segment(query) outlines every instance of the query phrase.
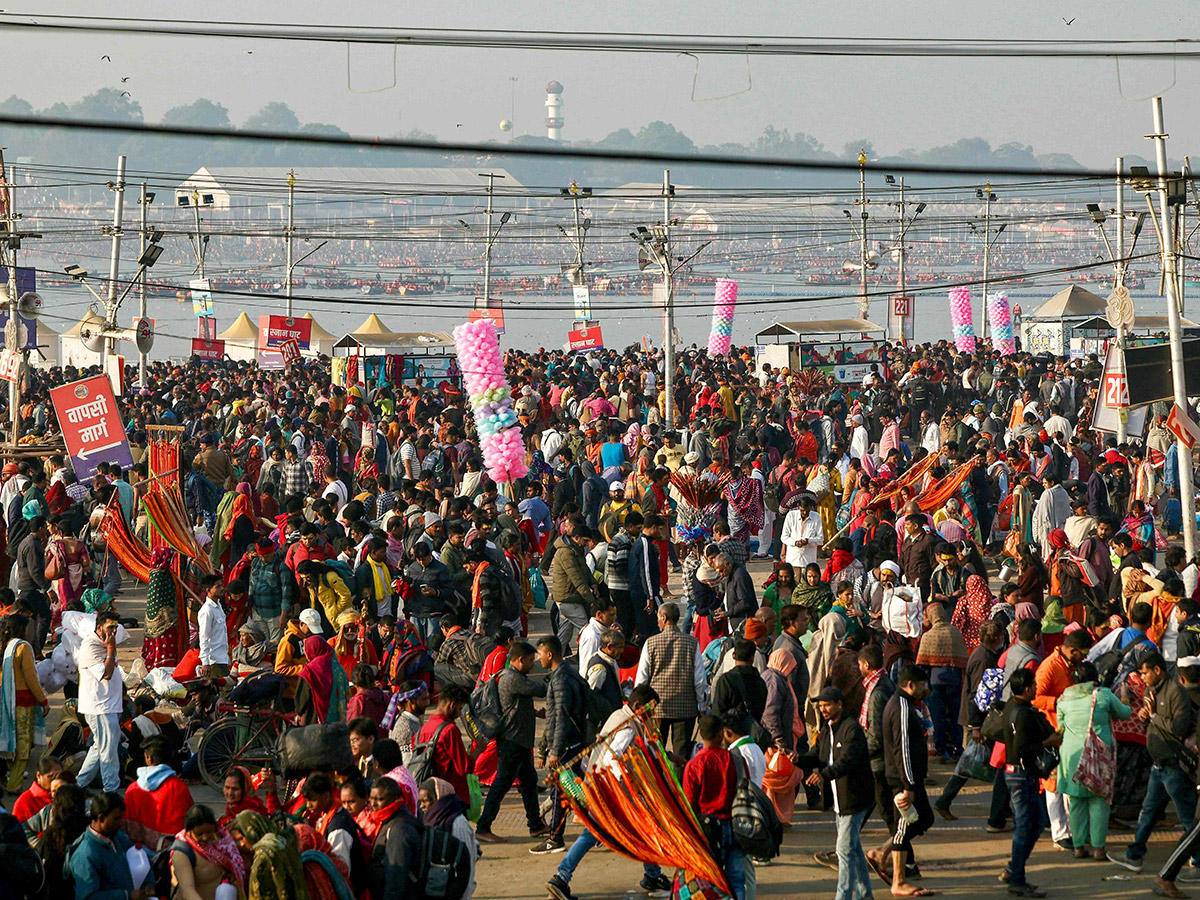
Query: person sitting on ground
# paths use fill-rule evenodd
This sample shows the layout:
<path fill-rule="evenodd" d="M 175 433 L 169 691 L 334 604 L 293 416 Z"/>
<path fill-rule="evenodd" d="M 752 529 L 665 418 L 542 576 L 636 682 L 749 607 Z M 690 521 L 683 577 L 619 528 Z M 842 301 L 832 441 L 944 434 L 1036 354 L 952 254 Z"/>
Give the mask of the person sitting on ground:
<path fill-rule="evenodd" d="M 184 827 L 185 817 L 194 804 L 189 788 L 170 766 L 165 764 L 165 743 L 161 737 L 153 737 L 143 741 L 142 748 L 146 765 L 137 769 L 137 780 L 125 790 L 125 829 L 131 839 L 154 851 L 161 849 Z"/>

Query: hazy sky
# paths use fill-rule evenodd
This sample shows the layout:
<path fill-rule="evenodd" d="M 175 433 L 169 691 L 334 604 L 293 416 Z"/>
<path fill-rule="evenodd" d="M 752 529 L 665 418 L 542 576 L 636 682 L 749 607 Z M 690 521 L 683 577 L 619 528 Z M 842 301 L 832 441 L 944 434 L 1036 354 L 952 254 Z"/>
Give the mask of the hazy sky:
<path fill-rule="evenodd" d="M 1192 62 L 1122 63 L 1120 85 L 1114 60 L 1038 60 L 751 58 L 752 91 L 729 99 L 692 103 L 693 59 L 669 55 L 400 48 L 394 90 L 357 94 L 347 87 L 347 47 L 335 44 L 19 32 L 6 35 L 8 63 L 1 95 L 16 93 L 40 107 L 119 84 L 121 76 L 150 121 L 172 107 L 203 96 L 227 106 L 236 123 L 273 99 L 288 102 L 304 121 L 326 121 L 358 134 L 386 134 L 417 128 L 447 139 L 499 138 L 498 121 L 510 117 L 511 77 L 516 77 L 515 133 L 544 134 L 544 85 L 553 78 L 564 83 L 565 140 L 596 139 L 620 127 L 636 128 L 658 118 L 672 123 L 700 143 L 752 140 L 768 124 L 814 135 L 830 149 L 867 137 L 881 154 L 932 146 L 967 137 L 1032 144 L 1037 152 L 1067 152 L 1088 165 L 1108 166 L 1119 153 L 1149 154 L 1150 103 L 1137 99 L 1163 91 L 1172 158 L 1200 147 L 1200 118 L 1193 116 L 1200 66 Z M 828 3 L 608 0 L 386 3 L 362 0 L 347 4 L 211 0 L 203 4 L 37 0 L 36 4 L 6 7 L 7 14 L 187 15 L 224 20 L 445 28 L 471 27 L 511 29 L 1026 39 L 1053 38 L 1089 39 L 1198 37 L 1200 6 L 1193 2 L 1133 4 L 1122 0 L 974 0 L 970 2 L 849 0 Z M 744 57 L 708 57 L 701 60 L 697 97 L 725 94 L 747 86 Z M 351 87 L 380 88 L 392 82 L 392 50 L 358 46 L 351 51 Z"/>

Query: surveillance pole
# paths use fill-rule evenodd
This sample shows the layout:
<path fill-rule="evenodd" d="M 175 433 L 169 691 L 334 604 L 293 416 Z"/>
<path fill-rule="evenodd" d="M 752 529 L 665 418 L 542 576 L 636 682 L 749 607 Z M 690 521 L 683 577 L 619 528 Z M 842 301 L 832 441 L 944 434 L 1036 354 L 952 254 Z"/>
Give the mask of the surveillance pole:
<path fill-rule="evenodd" d="M 494 180 L 506 176 L 490 173 L 480 173 L 480 177 L 488 178 L 485 232 L 484 277 L 484 284 L 483 305 L 485 309 L 489 307 L 490 295 L 490 275 L 492 244 L 492 233 L 491 224 L 493 213 Z"/>
<path fill-rule="evenodd" d="M 1177 292 L 1175 249 L 1173 245 L 1171 213 L 1168 203 L 1168 166 L 1166 148 L 1166 138 L 1161 97 L 1153 97 L 1152 104 L 1154 133 L 1145 137 L 1154 140 L 1158 172 L 1157 187 L 1159 198 L 1161 225 L 1159 234 L 1168 311 L 1172 378 L 1175 404 L 1185 412 L 1188 408 L 1187 389 L 1184 365 L 1181 318 Z M 1193 473 L 1193 459 L 1191 450 L 1181 439 L 1177 443 L 1179 477 L 1185 553 L 1189 559 L 1195 554 L 1197 533 Z"/>
<path fill-rule="evenodd" d="M 126 157 L 122 155 L 118 157 L 117 178 L 114 187 L 114 216 L 111 235 L 110 266 L 107 291 L 105 323 L 107 328 L 112 329 L 116 327 L 117 297 L 117 282 L 119 275 L 126 165 Z M 101 354 L 101 368 L 105 367 L 107 355 L 110 350 L 110 338 L 106 336 L 102 341 Z"/>
<path fill-rule="evenodd" d="M 286 244 L 286 277 L 285 286 L 286 296 L 286 315 L 290 318 L 293 314 L 292 302 L 293 286 L 293 245 L 294 223 L 294 190 L 296 182 L 293 169 L 290 169 L 287 177 L 288 193 L 288 214 Z"/>

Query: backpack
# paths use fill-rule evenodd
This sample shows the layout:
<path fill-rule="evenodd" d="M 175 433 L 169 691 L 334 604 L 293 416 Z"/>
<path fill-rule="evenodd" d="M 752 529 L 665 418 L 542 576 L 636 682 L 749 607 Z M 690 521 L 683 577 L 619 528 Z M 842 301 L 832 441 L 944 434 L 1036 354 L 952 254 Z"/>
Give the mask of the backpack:
<path fill-rule="evenodd" d="M 1123 670 L 1126 660 L 1143 641 L 1148 641 L 1148 637 L 1144 633 L 1123 650 L 1111 649 L 1097 657 L 1095 662 L 1101 685 L 1107 687 L 1112 687 Z"/>
<path fill-rule="evenodd" d="M 418 857 L 409 877 L 415 886 L 412 896 L 435 900 L 460 900 L 466 893 L 470 880 L 470 863 L 466 846 L 448 831 L 439 827 L 424 827 L 421 839 L 421 846 Z"/>
<path fill-rule="evenodd" d="M 418 744 L 414 735 L 412 745 L 408 748 L 402 748 L 402 758 L 403 764 L 413 776 L 418 786 L 435 775 L 434 762 L 434 748 L 442 733 L 448 724 L 444 722 L 438 726 L 430 740 Z"/>
<path fill-rule="evenodd" d="M 468 633 L 465 639 L 466 647 L 466 659 L 473 669 L 476 677 L 482 669 L 487 658 L 494 648 L 494 642 L 485 636 L 477 633 Z"/>
<path fill-rule="evenodd" d="M 422 474 L 431 474 L 439 485 L 448 480 L 449 472 L 449 466 L 445 450 L 436 446 L 427 453 L 420 467 Z"/>
<path fill-rule="evenodd" d="M 735 840 L 743 852 L 757 859 L 771 859 L 778 855 L 783 836 L 782 828 L 773 804 L 761 788 L 749 780 L 747 766 L 738 753 L 732 753 L 734 764 L 738 774 L 738 781 L 732 805 L 731 826 Z"/>
<path fill-rule="evenodd" d="M 353 587 L 355 580 L 353 569 L 347 562 L 340 560 L 327 560 L 324 564 L 334 570 L 341 578 L 349 590 L 353 591 Z M 326 586 L 330 586 L 326 577 L 325 582 Z"/>
<path fill-rule="evenodd" d="M 157 852 L 153 857 L 151 872 L 155 889 L 155 896 L 162 898 L 173 898 L 175 891 L 172 881 L 172 872 L 170 858 L 172 851 L 177 850 L 185 854 L 194 866 L 196 861 L 195 853 L 191 846 L 184 841 L 175 840 L 171 844 Z"/>
<path fill-rule="evenodd" d="M 985 713 L 990 709 L 994 702 L 1001 698 L 1005 682 L 1003 667 L 985 669 L 974 693 L 973 702 L 980 711 Z"/>
<path fill-rule="evenodd" d="M 499 572 L 500 578 L 500 600 L 499 609 L 501 620 L 505 622 L 509 622 L 519 619 L 523 610 L 523 599 L 515 581 L 511 576 Z"/>
<path fill-rule="evenodd" d="M 475 743 L 485 743 L 498 735 L 503 725 L 504 715 L 501 707 L 498 682 L 498 676 L 474 688 L 467 705 L 462 712 L 465 733 Z"/>

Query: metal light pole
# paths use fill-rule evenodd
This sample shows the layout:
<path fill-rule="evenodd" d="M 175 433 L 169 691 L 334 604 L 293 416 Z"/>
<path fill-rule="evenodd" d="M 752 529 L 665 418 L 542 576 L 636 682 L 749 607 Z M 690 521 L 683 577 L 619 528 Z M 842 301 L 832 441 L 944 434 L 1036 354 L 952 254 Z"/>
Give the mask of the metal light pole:
<path fill-rule="evenodd" d="M 152 201 L 152 195 L 147 194 L 147 183 L 142 182 L 139 202 L 141 214 L 140 243 L 139 258 L 144 257 L 147 247 L 148 225 L 147 221 L 149 205 Z M 139 317 L 144 318 L 148 315 L 146 283 L 147 275 L 146 269 L 142 269 L 139 280 Z M 139 385 L 145 387 L 147 383 L 147 354 L 139 350 Z"/>
<path fill-rule="evenodd" d="M 200 196 L 199 191 L 194 189 L 191 197 L 195 218 L 196 245 L 198 264 L 198 269 L 197 273 L 199 278 L 205 278 L 204 266 L 205 262 L 205 256 L 204 245 L 201 233 Z"/>
<path fill-rule="evenodd" d="M 1115 284 L 1114 291 L 1124 286 L 1126 268 L 1125 257 L 1125 225 L 1123 167 L 1123 157 L 1117 157 L 1117 180 L 1116 214 L 1118 222 L 1117 247 L 1115 266 Z M 1120 445 L 1127 441 L 1127 417 L 1119 414 L 1117 426 L 1117 440 Z M 1125 330 L 1124 321 L 1120 320 L 1116 329 L 1116 345 L 1118 354 L 1123 354 L 1125 343 Z"/>
<path fill-rule="evenodd" d="M 0 179 L 4 193 L 8 246 L 5 254 L 8 268 L 8 318 L 5 333 L 5 347 L 10 351 L 19 352 L 19 333 L 16 241 L 13 236 L 15 219 L 13 190 L 3 171 L 3 158 L 0 154 Z M 19 439 L 19 425 L 20 387 L 19 378 L 9 384 L 10 427 L 9 438 L 14 447 Z M 16 182 L 14 165 L 12 182 Z"/>
<path fill-rule="evenodd" d="M 1175 403 L 1185 411 L 1188 406 L 1182 339 L 1181 315 L 1178 302 L 1175 256 L 1171 231 L 1172 223 L 1168 200 L 1168 167 L 1166 149 L 1166 138 L 1161 97 L 1153 97 L 1152 104 L 1154 133 L 1146 137 L 1154 140 L 1158 172 L 1157 185 L 1161 216 L 1160 242 L 1168 311 L 1172 376 Z M 1177 443 L 1179 476 L 1185 552 L 1189 559 L 1195 554 L 1197 533 L 1193 475 L 1193 462 L 1191 450 L 1180 439 Z"/>
<path fill-rule="evenodd" d="M 670 183 L 669 169 L 664 169 L 663 184 L 663 226 L 664 256 L 666 263 L 662 268 L 665 297 L 664 332 L 664 369 L 663 388 L 666 393 L 664 401 L 664 429 L 673 430 L 674 426 L 673 418 L 674 408 L 673 388 L 675 359 L 674 333 L 673 276 L 671 268 L 670 235 L 670 198 L 674 188 Z"/>
<path fill-rule="evenodd" d="M 109 278 L 107 288 L 106 310 L 105 321 L 108 328 L 114 328 L 117 305 L 117 281 L 119 277 L 125 181 L 126 157 L 122 155 L 118 157 L 117 170 L 117 177 L 114 187 L 114 212 L 111 239 Z M 104 337 L 101 349 L 101 367 L 105 367 L 107 355 L 110 350 L 110 338 Z"/>
<path fill-rule="evenodd" d="M 480 177 L 488 178 L 487 194 L 484 268 L 484 305 L 486 309 L 490 298 L 490 265 L 492 245 L 492 235 L 491 224 L 493 212 L 494 179 L 505 177 L 494 173 L 480 173 Z"/>
<path fill-rule="evenodd" d="M 991 242 L 990 219 L 990 209 L 992 194 L 989 180 L 985 184 L 983 191 L 985 202 L 985 217 L 983 271 L 983 286 L 980 311 L 980 333 L 982 337 L 986 338 L 988 334 L 987 303 L 990 269 L 990 248 Z"/>
<path fill-rule="evenodd" d="M 860 196 L 859 200 L 861 221 L 860 235 L 860 299 L 859 303 L 861 319 L 869 319 L 870 309 L 870 301 L 868 297 L 867 278 L 867 227 L 868 217 L 865 184 L 865 166 L 868 161 L 864 151 L 860 150 L 858 161 L 860 168 L 859 186 L 860 190 Z"/>
<path fill-rule="evenodd" d="M 294 207 L 294 190 L 296 182 L 294 170 L 290 169 L 287 177 L 288 193 L 288 213 L 286 243 L 286 279 L 285 283 L 286 299 L 286 316 L 291 317 L 293 313 L 292 304 L 293 280 L 293 261 Z"/>

